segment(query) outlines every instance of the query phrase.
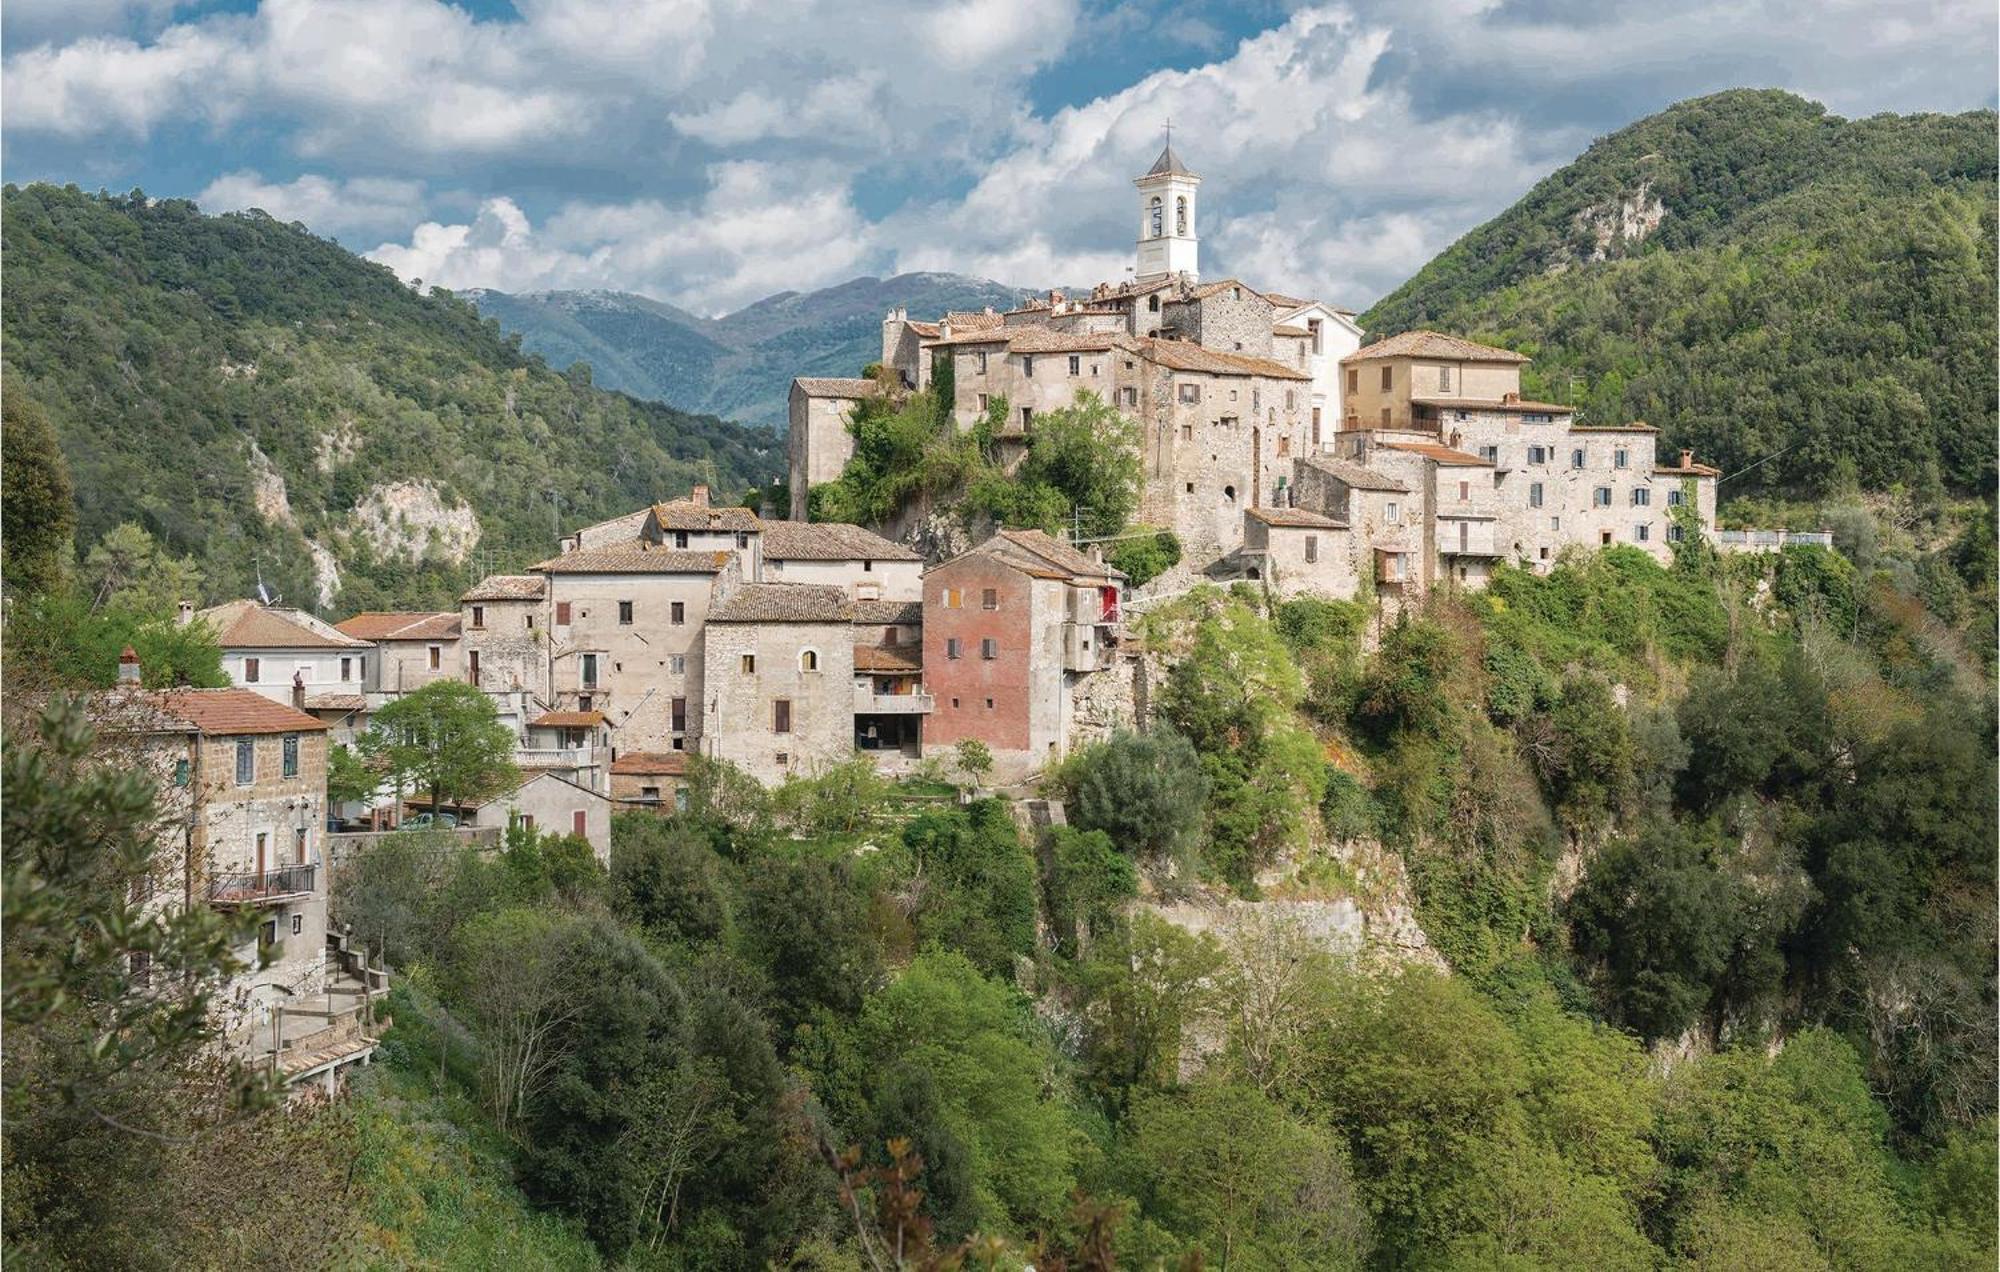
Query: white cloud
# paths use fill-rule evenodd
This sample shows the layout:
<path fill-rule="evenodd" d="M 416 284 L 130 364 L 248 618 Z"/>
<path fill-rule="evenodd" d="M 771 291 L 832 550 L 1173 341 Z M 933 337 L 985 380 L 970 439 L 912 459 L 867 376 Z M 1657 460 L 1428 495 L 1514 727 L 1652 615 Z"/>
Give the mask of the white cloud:
<path fill-rule="evenodd" d="M 257 207 L 280 221 L 303 223 L 316 233 L 333 237 L 355 237 L 403 231 L 423 214 L 426 202 L 424 185 L 421 181 L 394 178 L 358 177 L 339 180 L 308 173 L 286 183 L 266 182 L 257 172 L 245 170 L 220 176 L 195 197 L 204 211 L 238 211 Z"/>

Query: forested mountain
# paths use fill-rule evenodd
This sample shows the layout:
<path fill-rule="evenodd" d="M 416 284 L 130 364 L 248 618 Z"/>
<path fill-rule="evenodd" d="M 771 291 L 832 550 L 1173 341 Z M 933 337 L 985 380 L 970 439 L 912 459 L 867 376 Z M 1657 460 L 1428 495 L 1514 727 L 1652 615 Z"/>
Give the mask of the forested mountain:
<path fill-rule="evenodd" d="M 1687 101 L 1600 140 L 1503 214 L 1465 236 L 1362 318 L 1372 337 L 1424 326 L 1467 334 L 1534 355 L 1527 391 L 1577 403 L 1598 421 L 1648 420 L 1664 429 L 1663 447 L 1692 446 L 1729 473 L 1775 456 L 1724 492 L 1820 494 L 1840 484 L 1981 492 L 1991 487 L 1995 452 L 1995 117 L 1992 111 L 1845 120 L 1787 92 L 1743 90 Z"/>
<path fill-rule="evenodd" d="M 664 303 L 628 293 L 566 291 L 514 294 L 479 289 L 464 294 L 509 332 L 520 332 L 523 347 L 561 368 L 579 360 L 589 363 L 596 381 L 604 386 L 755 424 L 784 425 L 789 385 L 793 376 L 851 376 L 880 355 L 881 318 L 890 307 L 903 306 L 914 316 L 934 318 L 947 311 L 1012 306 L 1023 290 L 954 274 L 914 273 L 883 279 L 863 276 L 817 292 L 781 292 L 721 318 L 701 318 Z"/>
<path fill-rule="evenodd" d="M 782 467 L 774 435 L 591 387 L 588 377 L 554 372 L 458 298 L 415 293 L 385 268 L 259 213 L 202 216 L 192 203 L 37 185 L 5 191 L 5 378 L 50 417 L 74 482 L 79 557 L 119 524 L 133 521 L 202 569 L 202 601 L 244 594 L 259 578 L 294 602 L 337 601 L 341 609 L 451 603 L 474 571 L 522 565 L 550 552 L 558 528 L 623 511 L 705 480 L 725 495 L 774 478 Z"/>

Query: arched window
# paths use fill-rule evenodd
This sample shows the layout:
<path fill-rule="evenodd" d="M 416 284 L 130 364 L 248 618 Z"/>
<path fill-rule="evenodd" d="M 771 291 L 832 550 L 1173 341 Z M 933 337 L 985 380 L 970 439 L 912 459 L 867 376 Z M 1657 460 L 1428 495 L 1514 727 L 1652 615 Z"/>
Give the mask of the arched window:
<path fill-rule="evenodd" d="M 1158 295 L 1154 294 L 1148 298 L 1148 307 L 1150 312 L 1159 312 L 1160 308 L 1160 300 Z"/>
<path fill-rule="evenodd" d="M 806 649 L 801 652 L 799 660 L 801 672 L 817 672 L 819 668 L 819 656 L 816 650 Z"/>
<path fill-rule="evenodd" d="M 1149 212 L 1150 237 L 1159 237 L 1163 235 L 1163 202 L 1160 196 L 1155 195 L 1150 201 Z"/>
<path fill-rule="evenodd" d="M 1233 504 L 1236 498 L 1236 492 L 1233 485 L 1228 485 L 1223 488 L 1223 495 L 1225 502 Z"/>
<path fill-rule="evenodd" d="M 1189 234 L 1188 217 L 1188 204 L 1185 196 L 1180 196 L 1177 200 L 1176 235 L 1185 236 Z"/>

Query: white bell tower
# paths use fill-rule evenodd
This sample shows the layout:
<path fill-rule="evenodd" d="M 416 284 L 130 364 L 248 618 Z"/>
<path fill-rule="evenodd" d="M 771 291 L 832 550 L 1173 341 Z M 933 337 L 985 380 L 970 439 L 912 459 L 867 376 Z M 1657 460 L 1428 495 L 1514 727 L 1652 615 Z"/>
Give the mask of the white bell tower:
<path fill-rule="evenodd" d="M 1202 179 L 1184 166 L 1171 147 L 1171 127 L 1169 123 L 1166 145 L 1150 171 L 1135 180 L 1139 193 L 1141 223 L 1137 246 L 1136 280 L 1142 282 L 1184 273 L 1191 280 L 1198 279 L 1198 241 L 1196 229 L 1196 191 Z"/>

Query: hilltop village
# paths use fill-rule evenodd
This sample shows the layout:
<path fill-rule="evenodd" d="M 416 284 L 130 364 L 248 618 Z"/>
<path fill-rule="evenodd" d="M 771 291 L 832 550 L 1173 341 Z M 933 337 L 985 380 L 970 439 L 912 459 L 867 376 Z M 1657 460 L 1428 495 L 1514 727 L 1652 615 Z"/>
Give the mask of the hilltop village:
<path fill-rule="evenodd" d="M 161 774 L 211 902 L 258 909 L 270 958 L 231 985 L 224 1028 L 248 1054 L 272 1058 L 293 1081 L 325 1080 L 374 1051 L 360 1019 L 385 982 L 326 922 L 334 841 L 431 815 L 399 790 L 336 804 L 326 786 L 332 746 L 356 743 L 377 711 L 430 683 L 458 680 L 483 692 L 514 739 L 519 785 L 444 814 L 465 834 L 523 826 L 579 837 L 607 860 L 613 811 L 684 807 L 691 756 L 725 761 L 767 786 L 862 755 L 896 776 L 977 743 L 997 784 L 1021 783 L 1078 746 L 1141 723 L 1152 669 L 1135 641 L 1134 610 L 1203 581 L 1243 582 L 1279 597 L 1373 598 L 1387 614 L 1436 587 L 1481 588 L 1496 561 L 1546 572 L 1566 548 L 1626 544 L 1665 559 L 1682 535 L 1713 533 L 1717 472 L 1685 452 L 1661 458 L 1649 424 L 1582 424 L 1567 406 L 1522 397 L 1523 355 L 1424 330 L 1369 343 L 1349 310 L 1198 273 L 1197 176 L 1168 148 L 1137 182 L 1140 226 L 1135 277 L 1075 297 L 1056 290 L 1009 311 L 884 318 L 881 366 L 867 379 L 796 379 L 791 394 L 789 518 L 711 501 L 708 487 L 570 532 L 545 561 L 471 585 L 453 612 L 359 614 L 335 625 L 304 611 L 247 600 L 180 614 L 215 631 L 232 687 L 144 692 L 133 656 L 98 711 Z M 1180 566 L 1134 590 L 1095 544 L 1007 527 L 940 561 L 864 526 L 806 520 L 810 487 L 839 477 L 853 450 L 848 415 L 865 399 L 946 385 L 957 428 L 1004 414 L 995 442 L 1014 464 L 1034 445 L 1037 418 L 1091 393 L 1140 425 L 1140 521 L 1172 530 L 1184 549 Z"/>

